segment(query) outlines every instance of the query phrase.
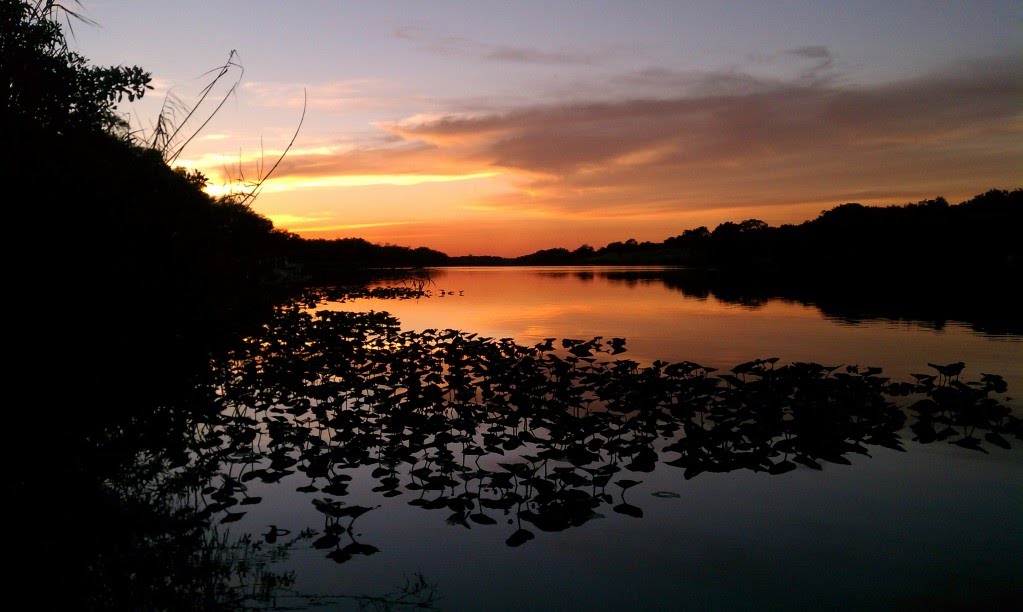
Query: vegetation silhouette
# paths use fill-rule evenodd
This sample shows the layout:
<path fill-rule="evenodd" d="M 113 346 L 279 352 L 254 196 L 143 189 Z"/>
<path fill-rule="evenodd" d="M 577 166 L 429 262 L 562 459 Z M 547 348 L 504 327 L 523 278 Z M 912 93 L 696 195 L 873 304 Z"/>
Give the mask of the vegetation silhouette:
<path fill-rule="evenodd" d="M 270 605 L 292 585 L 293 576 L 273 572 L 270 563 L 296 546 L 311 546 L 338 564 L 385 552 L 357 539 L 352 526 L 375 507 L 344 504 L 352 470 L 369 469 L 381 505 L 399 501 L 445 514 L 447 523 L 465 528 L 500 528 L 495 515 L 513 518 L 507 545 L 526 546 L 541 531 L 561 531 L 593 521 L 621 487 L 617 513 L 641 516 L 641 478 L 622 478 L 620 472 L 648 473 L 661 464 L 679 468 L 686 477 L 743 469 L 781 475 L 799 463 L 816 469 L 879 445 L 898 448 L 908 409 L 912 434 L 920 443 L 952 442 L 970 452 L 990 452 L 1020 437 L 1020 423 L 998 400 L 1005 383 L 994 373 L 964 384 L 959 364 L 940 365 L 910 382 L 891 382 L 874 370 L 755 360 L 722 374 L 692 363 L 641 365 L 623 358 L 625 340 L 552 340 L 533 347 L 452 330 L 400 331 L 395 320 L 384 313 L 308 313 L 323 295 L 303 295 L 281 307 L 282 287 L 349 267 L 443 264 L 446 256 L 431 250 L 371 245 L 360 240 L 308 241 L 276 229 L 243 198 L 211 198 L 201 174 L 167 166 L 181 147 L 172 134 L 141 145 L 116 111 L 118 102 L 147 94 L 151 76 L 138 67 L 95 67 L 69 49 L 59 22 L 62 3 L 0 0 L 0 127 L 5 138 L 0 163 L 6 185 L 23 187 L 10 205 L 13 227 L 33 232 L 33 240 L 9 246 L 13 295 L 20 297 L 11 335 L 12 379 L 32 396 L 12 409 L 8 463 L 13 469 L 15 583 L 36 583 L 20 575 L 46 568 L 63 586 L 42 604 L 60 608 L 62 596 L 85 608 L 186 609 Z M 230 531 L 260 499 L 246 485 L 253 481 L 295 487 L 323 517 L 323 526 L 269 525 L 261 536 L 231 536 Z M 990 234 L 977 253 L 911 251 L 946 274 L 959 265 L 985 264 L 985 271 L 1001 272 L 1001 235 Z M 745 222 L 704 239 L 738 249 L 692 250 L 715 266 L 768 228 Z M 436 594 L 421 575 L 394 598 L 366 598 L 373 605 L 430 605 Z M 992 222 L 1003 228 L 1001 200 L 1018 201 L 1018 191 L 986 194 Z M 418 285 L 371 293 L 375 297 L 427 296 L 423 279 Z M 872 213 L 850 208 L 836 214 L 864 226 Z M 959 207 L 924 206 L 936 219 Z M 579 248 L 578 257 L 602 256 Z M 626 242 L 622 254 L 642 247 Z"/>
<path fill-rule="evenodd" d="M 978 381 L 963 381 L 964 363 L 932 364 L 908 381 L 890 381 L 879 368 L 782 362 L 776 358 L 752 360 L 722 372 L 690 362 L 639 364 L 624 357 L 625 339 L 549 339 L 532 347 L 454 330 L 401 331 L 397 320 L 383 312 L 310 311 L 321 300 L 426 298 L 425 289 L 395 286 L 370 290 L 323 290 L 278 308 L 265 325 L 231 349 L 212 356 L 190 402 L 167 403 L 95 441 L 101 454 L 125 453 L 125 431 L 141 443 L 104 476 L 118 507 L 147 507 L 175 499 L 174 521 L 150 527 L 169 541 L 181 541 L 161 530 L 182 529 L 194 539 L 238 521 L 260 499 L 248 495 L 254 481 L 291 490 L 323 517 L 322 525 L 270 525 L 264 535 L 300 534 L 281 543 L 315 548 L 336 564 L 353 563 L 363 556 L 388 553 L 372 544 L 372 530 L 359 537 L 352 525 L 381 505 L 403 503 L 438 513 L 447 524 L 466 529 L 502 529 L 508 547 L 526 546 L 541 533 L 575 528 L 602 517 L 605 510 L 642 519 L 644 495 L 685 497 L 685 491 L 648 491 L 642 477 L 661 465 L 680 470 L 684 480 L 745 469 L 778 477 L 801 466 L 818 471 L 878 448 L 904 450 L 904 435 L 921 444 L 951 443 L 969 452 L 998 452 L 1023 436 L 1021 421 L 999 400 L 1008 389 L 1000 376 L 984 373 Z M 372 506 L 345 503 L 354 473 L 367 473 L 375 482 Z M 89 584 L 104 584 L 119 573 L 108 564 L 94 564 Z M 239 582 L 227 569 L 219 588 Z M 192 584 L 184 570 L 171 583 Z M 142 557 L 159 558 L 152 550 L 133 550 Z M 189 570 L 210 572 L 193 560 Z M 287 577 L 273 579 L 286 592 Z"/>
<path fill-rule="evenodd" d="M 912 204 L 881 207 L 847 203 L 823 212 L 815 219 L 798 224 L 773 227 L 758 219 L 722 223 L 712 231 L 705 227 L 691 229 L 658 243 L 629 240 L 595 248 L 586 244 L 574 250 L 555 247 L 512 259 L 451 258 L 452 265 L 676 265 L 725 270 L 739 276 L 768 274 L 779 277 L 810 274 L 823 281 L 836 274 L 846 283 L 853 280 L 883 283 L 889 278 L 900 284 L 952 281 L 954 274 L 969 274 L 968 278 L 1010 283 L 1019 269 L 1021 252 L 1011 229 L 1023 222 L 1023 188 L 1009 191 L 993 189 L 954 206 L 941 197 Z"/>

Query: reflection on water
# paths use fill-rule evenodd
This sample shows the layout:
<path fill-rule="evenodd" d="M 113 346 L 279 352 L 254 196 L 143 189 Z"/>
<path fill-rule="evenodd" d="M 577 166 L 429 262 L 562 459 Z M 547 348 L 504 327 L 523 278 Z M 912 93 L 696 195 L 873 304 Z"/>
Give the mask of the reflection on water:
<path fill-rule="evenodd" d="M 965 361 L 973 371 L 1001 373 L 1013 389 L 1023 388 L 1023 368 L 1019 368 L 1023 337 L 1023 319 L 1009 298 L 949 289 L 936 296 L 922 285 L 905 290 L 805 284 L 799 287 L 743 285 L 686 270 L 652 267 L 626 268 L 446 268 L 429 270 L 432 299 L 386 303 L 360 300 L 328 306 L 350 310 L 386 309 L 400 320 L 404 329 L 455 328 L 497 338 L 510 337 L 523 344 L 534 344 L 548 338 L 627 337 L 630 358 L 646 365 L 658 359 L 669 361 L 691 360 L 713 367 L 726 368 L 752 358 L 778 356 L 786 360 L 882 367 L 887 375 L 906 379 L 926 364 Z M 1014 331 L 995 334 L 983 329 Z"/>
<path fill-rule="evenodd" d="M 624 338 L 543 338 L 532 344 L 427 326 L 412 333 L 387 314 L 324 311 L 314 315 L 295 305 L 280 310 L 271 323 L 228 355 L 213 360 L 206 396 L 214 409 L 200 420 L 191 413 L 178 445 L 147 452 L 125 477 L 135 492 L 156 490 L 179 501 L 178 516 L 201 534 L 220 533 L 221 550 L 254 545 L 260 559 L 258 587 L 232 591 L 236 605 L 360 605 L 499 609 L 652 606 L 681 601 L 718 606 L 923 605 L 950 568 L 970 577 L 959 593 L 933 592 L 965 605 L 1000 605 L 1018 596 L 1020 534 L 1012 527 L 1019 511 L 1020 422 L 1002 402 L 1006 381 L 992 373 L 965 380 L 963 363 L 918 364 L 917 375 L 893 382 L 879 368 L 758 358 L 721 371 L 690 360 L 637 362 Z M 792 591 L 793 578 L 757 565 L 788 566 L 798 575 L 813 568 L 821 551 L 839 551 L 836 575 L 800 580 L 803 591 Z M 970 524 L 943 524 L 959 515 L 942 508 L 952 488 L 956 497 L 982 490 L 987 497 L 959 502 L 973 517 Z M 228 584 L 252 564 L 233 562 L 218 566 Z M 901 533 L 883 551 L 858 548 L 892 535 L 891 524 Z M 822 506 L 856 493 L 859 502 L 826 512 Z M 949 528 L 963 533 L 969 544 L 946 546 Z M 851 464 L 869 480 L 857 480 L 833 469 Z M 858 507 L 883 511 L 864 526 Z M 838 541 L 815 537 L 821 519 Z M 900 480 L 915 491 L 885 490 Z M 404 291 L 381 291 L 373 296 L 406 296 Z M 226 535 L 235 527 L 258 537 Z M 900 473 L 900 460 L 916 467 Z"/>

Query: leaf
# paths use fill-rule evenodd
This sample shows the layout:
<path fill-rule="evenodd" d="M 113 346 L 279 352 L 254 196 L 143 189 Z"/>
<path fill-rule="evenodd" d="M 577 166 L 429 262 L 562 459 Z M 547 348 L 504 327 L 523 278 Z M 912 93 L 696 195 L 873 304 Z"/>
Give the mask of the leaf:
<path fill-rule="evenodd" d="M 366 507 L 354 505 L 340 508 L 335 515 L 339 517 L 349 516 L 356 518 L 380 506 Z"/>
<path fill-rule="evenodd" d="M 812 458 L 806 455 L 796 455 L 793 459 L 794 461 L 803 465 L 810 468 L 817 470 L 822 470 L 823 468 L 820 463 L 819 463 Z"/>
<path fill-rule="evenodd" d="M 240 479 L 243 483 L 253 479 L 262 477 L 267 473 L 267 469 L 257 469 L 246 473 L 242 475 Z"/>
<path fill-rule="evenodd" d="M 243 512 L 233 513 L 227 512 L 220 522 L 222 524 L 235 522 L 241 519 L 247 512 Z"/>
<path fill-rule="evenodd" d="M 484 525 L 493 525 L 497 523 L 497 521 L 489 516 L 481 513 L 477 513 L 469 515 L 469 519 L 476 523 Z"/>
<path fill-rule="evenodd" d="M 627 503 L 623 503 L 614 507 L 613 510 L 618 513 L 636 518 L 643 518 L 643 513 L 642 509 Z"/>
<path fill-rule="evenodd" d="M 792 461 L 784 460 L 777 463 L 773 463 L 767 472 L 772 475 L 780 475 L 794 470 L 798 467 Z"/>
<path fill-rule="evenodd" d="M 995 445 L 1007 450 L 1011 449 L 1011 445 L 1006 439 L 996 432 L 989 432 L 985 434 L 985 439 L 989 442 Z"/>
<path fill-rule="evenodd" d="M 453 526 L 456 525 L 460 525 L 466 528 L 472 528 L 465 519 L 465 515 L 461 513 L 456 512 L 451 515 L 446 519 L 446 523 Z"/>
<path fill-rule="evenodd" d="M 971 436 L 965 436 L 958 440 L 949 442 L 952 444 L 971 450 L 975 450 L 986 454 L 990 453 L 981 447 L 981 440 Z"/>
<path fill-rule="evenodd" d="M 681 498 L 681 495 L 675 492 L 667 491 L 658 491 L 651 494 L 652 496 L 665 499 L 677 499 Z"/>
<path fill-rule="evenodd" d="M 518 529 L 506 540 L 506 544 L 510 547 L 516 547 L 520 546 L 526 542 L 531 540 L 535 537 L 533 533 L 525 529 Z"/>
<path fill-rule="evenodd" d="M 317 549 L 326 549 L 335 547 L 339 542 L 339 537 L 332 533 L 328 533 L 313 542 L 313 547 Z"/>
<path fill-rule="evenodd" d="M 343 553 L 346 553 L 350 555 L 364 555 L 369 556 L 380 552 L 381 550 L 371 545 L 363 544 L 357 542 L 353 542 L 341 549 Z"/>
<path fill-rule="evenodd" d="M 322 488 L 322 492 L 330 495 L 339 496 L 344 496 L 348 494 L 347 485 L 343 484 L 333 483 Z"/>

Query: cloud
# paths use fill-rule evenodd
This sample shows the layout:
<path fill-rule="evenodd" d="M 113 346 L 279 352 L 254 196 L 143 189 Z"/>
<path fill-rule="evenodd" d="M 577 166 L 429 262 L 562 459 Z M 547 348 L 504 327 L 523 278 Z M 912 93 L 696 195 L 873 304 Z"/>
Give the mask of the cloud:
<path fill-rule="evenodd" d="M 826 77 L 828 73 L 834 66 L 835 62 L 835 58 L 828 47 L 816 45 L 804 46 L 789 50 L 788 54 L 799 58 L 808 60 L 812 62 L 810 67 L 805 70 L 802 75 L 803 79 L 809 81 L 815 81 Z"/>
<path fill-rule="evenodd" d="M 814 45 L 810 46 L 804 46 L 792 49 L 787 52 L 793 55 L 818 60 L 832 60 L 832 55 L 829 49 L 825 46 Z"/>
<path fill-rule="evenodd" d="M 482 168 L 477 164 L 461 160 L 457 151 L 443 151 L 427 143 L 401 141 L 392 145 L 352 147 L 327 153 L 293 154 L 286 156 L 276 171 L 276 176 L 307 179 L 331 177 L 382 175 L 398 176 L 403 175 L 430 175 L 434 176 L 472 174 L 479 172 L 494 172 L 495 168 Z"/>
<path fill-rule="evenodd" d="M 545 50 L 511 45 L 487 43 L 460 36 L 439 36 L 430 30 L 416 26 L 402 26 L 394 31 L 397 38 L 420 44 L 426 50 L 437 55 L 457 56 L 489 62 L 552 65 L 580 65 L 593 63 L 596 59 L 593 55 L 567 50 Z"/>
<path fill-rule="evenodd" d="M 441 183 L 472 180 L 487 178 L 494 176 L 496 171 L 467 174 L 426 174 L 420 173 L 340 175 L 309 178 L 298 178 L 293 174 L 267 181 L 264 191 L 269 192 L 299 189 L 341 187 L 359 187 L 388 185 L 395 186 L 406 186 L 419 185 L 425 183 Z"/>
<path fill-rule="evenodd" d="M 333 81 L 306 86 L 295 83 L 263 81 L 247 82 L 241 85 L 241 91 L 256 104 L 269 108 L 285 108 L 302 109 L 305 100 L 304 91 L 308 93 L 307 102 L 309 108 L 331 111 L 378 110 L 398 107 L 407 104 L 412 100 L 399 94 L 397 86 L 382 80 L 370 79 L 350 79 Z"/>
<path fill-rule="evenodd" d="M 692 80 L 691 94 L 590 103 L 579 101 L 513 108 L 485 114 L 453 114 L 394 122 L 385 126 L 407 142 L 428 145 L 430 158 L 461 160 L 521 177 L 519 198 L 508 198 L 506 206 L 536 206 L 578 212 L 620 207 L 647 210 L 747 202 L 815 201 L 838 194 L 874 189 L 895 193 L 926 184 L 942 189 L 954 181 L 974 180 L 984 189 L 1019 177 L 1021 72 L 1018 60 L 1002 58 L 961 66 L 914 80 L 862 86 L 840 85 L 824 80 L 771 81 L 728 72 Z M 824 47 L 803 47 L 791 53 L 817 61 L 819 67 L 832 60 Z"/>
<path fill-rule="evenodd" d="M 277 227 L 289 228 L 304 227 L 331 220 L 333 218 L 328 215 L 300 215 L 279 213 L 267 214 Z"/>
<path fill-rule="evenodd" d="M 340 232 L 350 232 L 356 230 L 391 228 L 398 226 L 416 225 L 420 222 L 410 221 L 389 221 L 370 223 L 342 224 L 331 224 L 323 225 L 322 222 L 330 219 L 323 218 L 310 219 L 286 215 L 268 215 L 276 227 L 311 235 L 316 233 L 327 232 L 333 234 Z"/>
<path fill-rule="evenodd" d="M 777 223 L 772 211 L 787 211 L 798 220 L 845 201 L 889 203 L 943 195 L 953 200 L 989 189 L 1018 187 L 1023 123 L 1018 101 L 1023 95 L 1018 58 L 990 58 L 911 80 L 857 86 L 834 79 L 762 78 L 736 71 L 681 73 L 666 69 L 649 69 L 618 77 L 616 99 L 571 99 L 538 104 L 485 105 L 474 111 L 443 112 L 433 109 L 377 124 L 387 138 L 291 151 L 280 164 L 267 190 L 325 187 L 358 188 L 370 185 L 399 186 L 457 182 L 471 188 L 480 184 L 479 197 L 450 206 L 500 215 L 602 223 L 613 230 L 621 220 L 661 219 L 660 226 L 673 225 L 711 210 L 728 211 L 728 218 L 752 214 Z M 824 47 L 800 47 L 787 53 L 819 64 L 832 58 Z"/>
<path fill-rule="evenodd" d="M 587 55 L 565 51 L 548 51 L 503 45 L 487 48 L 482 57 L 486 60 L 500 62 L 532 64 L 556 64 L 560 65 L 573 64 L 592 64 L 593 58 Z"/>

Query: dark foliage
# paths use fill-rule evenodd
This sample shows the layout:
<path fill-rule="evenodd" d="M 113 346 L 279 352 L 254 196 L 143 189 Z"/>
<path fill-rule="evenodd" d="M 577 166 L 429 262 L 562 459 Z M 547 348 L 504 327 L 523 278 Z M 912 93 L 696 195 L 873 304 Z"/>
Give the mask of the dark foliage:
<path fill-rule="evenodd" d="M 1021 252 L 1013 231 L 1023 222 L 1023 189 L 988 191 L 958 205 L 949 205 L 942 197 L 901 206 L 873 207 L 847 203 L 822 213 L 818 218 L 796 225 L 772 227 L 757 219 L 723 223 L 711 231 L 704 227 L 687 230 L 660 243 L 635 241 L 614 242 L 598 249 L 585 245 L 573 251 L 563 248 L 548 249 L 502 262 L 507 265 L 676 265 L 717 268 L 736 273 L 784 275 L 841 272 L 845 283 L 852 277 L 873 282 L 888 276 L 926 280 L 964 272 L 994 280 L 1018 272 Z M 473 264 L 454 257 L 453 264 Z"/>
<path fill-rule="evenodd" d="M 937 367 L 940 377 L 896 387 L 872 371 L 836 374 L 810 363 L 775 368 L 772 360 L 751 362 L 719 377 L 695 364 L 656 364 L 646 369 L 626 360 L 589 360 L 596 353 L 619 354 L 623 343 L 565 340 L 562 353 L 450 331 L 403 335 L 386 315 L 305 314 L 299 305 L 274 311 L 275 288 L 296 275 L 296 261 L 327 272 L 334 266 L 400 266 L 444 263 L 440 252 L 374 246 L 359 240 L 305 241 L 280 231 L 237 199 L 212 199 L 201 190 L 203 176 L 168 168 L 159 152 L 132 144 L 116 111 L 116 102 L 144 95 L 150 76 L 137 67 L 96 68 L 68 48 L 53 12 L 60 4 L 0 0 L 0 175 L 8 189 L 9 223 L 24 239 L 8 241 L 9 282 L 16 298 L 8 344 L 16 365 L 8 376 L 33 395 L 10 403 L 12 442 L 5 447 L 12 470 L 14 584 L 38 584 L 42 571 L 61 588 L 38 596 L 43 608 L 195 609 L 236 606 L 290 584 L 289 577 L 261 573 L 247 580 L 252 562 L 229 552 L 253 550 L 249 541 L 228 549 L 215 526 L 235 522 L 257 498 L 246 495 L 246 480 L 270 482 L 300 470 L 322 494 L 312 502 L 325 516 L 324 533 L 312 544 L 340 564 L 378 551 L 353 539 L 352 524 L 372 507 L 342 505 L 346 469 L 372 464 L 383 497 L 419 490 L 422 503 L 450 509 L 453 524 L 490 525 L 490 514 L 516 509 L 517 529 L 506 540 L 514 547 L 533 539 L 523 522 L 545 531 L 580 525 L 612 498 L 604 489 L 615 470 L 649 471 L 661 459 L 653 443 L 672 441 L 670 463 L 691 472 L 749 469 L 779 473 L 790 468 L 787 457 L 836 462 L 870 444 L 900 446 L 894 433 L 906 417 L 888 398 L 908 392 L 919 396 L 914 432 L 922 442 L 946 438 L 975 451 L 1005 444 L 1020 428 L 992 395 L 1004 391 L 996 376 L 975 385 L 959 384 L 956 364 Z M 746 222 L 692 235 L 687 258 L 716 265 L 771 229 Z M 471 475 L 461 494 L 450 484 L 465 474 L 466 456 L 517 449 L 535 452 L 535 459 Z M 623 261 L 656 247 L 630 242 L 551 256 Z M 969 262 L 1017 256 L 995 236 L 989 246 L 968 238 L 954 244 Z M 988 222 L 1003 226 L 1001 199 L 1019 202 L 1018 191 L 987 196 Z M 868 227 L 861 210 L 838 212 L 842 227 Z M 620 513 L 638 517 L 642 510 L 624 500 L 629 481 L 620 478 Z M 929 205 L 920 209 L 938 217 L 951 207 Z M 826 235 L 834 216 L 806 235 Z M 793 255 L 765 248 L 765 260 Z M 281 543 L 312 539 L 307 531 Z"/>
<path fill-rule="evenodd" d="M 125 123 L 115 112 L 115 105 L 125 98 L 130 101 L 143 96 L 149 87 L 150 75 L 137 66 L 98 67 L 89 65 L 85 57 L 69 50 L 57 17 L 64 7 L 54 2 L 29 2 L 22 0 L 1 0 L 0 5 L 0 80 L 0 126 L 7 128 L 17 125 L 32 125 L 63 133 L 79 130 L 104 130 L 125 129 Z"/>
<path fill-rule="evenodd" d="M 373 244 L 359 238 L 346 238 L 330 240 L 322 239 L 305 239 L 293 238 L 288 244 L 288 255 L 294 261 L 301 263 L 302 271 L 313 279 L 335 278 L 357 268 L 397 268 L 439 266 L 446 265 L 450 258 L 444 253 L 423 247 L 414 248 L 392 245 L 381 245 Z"/>

